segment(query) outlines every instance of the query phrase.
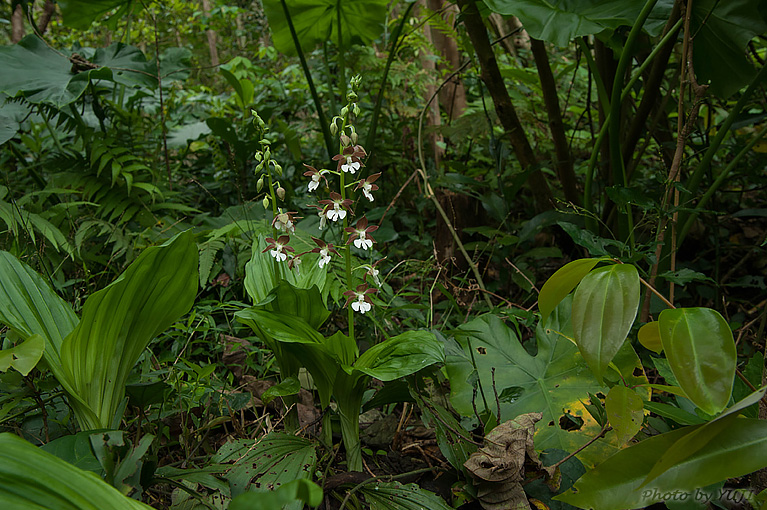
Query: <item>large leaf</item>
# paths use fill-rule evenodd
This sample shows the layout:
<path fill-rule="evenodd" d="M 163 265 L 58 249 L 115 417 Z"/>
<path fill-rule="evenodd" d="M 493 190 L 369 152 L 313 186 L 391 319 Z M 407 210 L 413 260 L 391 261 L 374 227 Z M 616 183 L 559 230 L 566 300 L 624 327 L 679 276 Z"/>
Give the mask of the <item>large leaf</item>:
<path fill-rule="evenodd" d="M 732 333 L 726 321 L 718 312 L 707 308 L 679 308 L 663 310 L 659 317 L 660 334 L 664 350 L 674 375 L 689 399 L 708 414 L 715 414 L 723 410 L 729 401 L 732 391 L 737 359 L 737 353 Z"/>
<path fill-rule="evenodd" d="M 547 318 L 556 307 L 602 259 L 581 259 L 572 261 L 559 269 L 546 281 L 541 289 L 538 300 L 538 304 L 541 315 L 541 323 L 545 325 Z"/>
<path fill-rule="evenodd" d="M 626 264 L 616 264 L 593 271 L 583 278 L 574 295 L 572 307 L 572 322 L 575 341 L 585 360 L 600 381 L 613 358 L 623 344 L 637 315 L 640 296 L 640 285 L 638 273 L 634 266 Z"/>
<path fill-rule="evenodd" d="M 752 38 L 767 33 L 767 22 L 760 11 L 761 0 L 696 0 L 693 4 L 691 23 L 691 31 L 694 35 L 693 48 L 693 59 L 695 72 L 701 84 L 710 83 L 709 92 L 723 98 L 727 98 L 749 83 L 757 71 L 746 56 L 746 46 Z"/>
<path fill-rule="evenodd" d="M 375 345 L 363 353 L 355 363 L 353 368 L 382 381 L 390 381 L 410 375 L 430 365 L 444 361 L 444 346 L 436 338 L 433 333 L 426 331 L 409 331 Z"/>
<path fill-rule="evenodd" d="M 320 327 L 331 314 L 328 310 L 318 288 L 315 285 L 308 289 L 298 288 L 290 283 L 282 280 L 270 293 L 266 300 L 265 309 L 290 314 L 303 319 L 314 329 L 319 329 Z"/>
<path fill-rule="evenodd" d="M 56 294 L 39 274 L 7 252 L 0 252 L 0 321 L 24 338 L 37 334 L 43 337 L 45 341 L 44 356 L 48 364 L 57 376 L 61 365 L 59 352 L 62 341 L 75 327 L 79 321 L 69 305 Z"/>
<path fill-rule="evenodd" d="M 360 491 L 368 502 L 371 510 L 449 510 L 453 508 L 437 495 L 422 488 L 415 484 L 403 485 L 398 482 L 380 483 L 364 486 Z"/>
<path fill-rule="evenodd" d="M 665 452 L 649 473 L 644 484 L 648 484 L 672 467 L 706 446 L 710 441 L 724 430 L 729 428 L 742 410 L 758 402 L 764 397 L 767 387 L 763 387 L 729 408 L 716 418 L 698 428 L 678 441 Z"/>
<path fill-rule="evenodd" d="M 572 490 L 555 498 L 580 508 L 591 508 L 601 510 L 619 510 L 627 508 L 643 508 L 663 499 L 663 494 L 685 492 L 695 494 L 696 489 L 722 480 L 742 476 L 767 466 L 767 421 L 744 418 L 732 420 L 732 424 L 710 440 L 707 446 L 674 466 L 647 485 L 641 486 L 647 475 L 663 454 L 675 444 L 700 427 L 687 427 L 652 437 L 617 453 L 579 479 Z"/>
<path fill-rule="evenodd" d="M 297 55 L 283 6 L 283 1 L 288 10 L 303 51 L 310 51 L 329 40 L 336 44 L 338 40 L 338 24 L 340 19 L 343 46 L 347 47 L 353 43 L 369 43 L 375 40 L 383 31 L 387 13 L 388 0 L 263 0 L 263 5 L 272 33 L 272 40 L 275 48 L 286 55 Z"/>
<path fill-rule="evenodd" d="M 314 444 L 305 438 L 273 432 L 257 441 L 242 439 L 227 443 L 211 458 L 211 462 L 218 463 L 234 462 L 226 476 L 231 488 L 231 493 L 234 497 L 248 490 L 271 490 L 298 479 L 312 479 L 317 458 Z M 302 504 L 292 504 L 289 508 L 302 508 Z"/>
<path fill-rule="evenodd" d="M 543 417 L 537 428 L 535 443 L 538 450 L 553 448 L 573 452 L 600 432 L 601 427 L 585 408 L 583 402 L 588 402 L 590 392 L 607 394 L 607 388 L 599 383 L 587 367 L 577 348 L 566 336 L 571 336 L 570 314 L 571 299 L 567 298 L 554 310 L 545 328 L 539 325 L 536 330 L 537 354 L 533 356 L 523 347 L 513 330 L 496 317 L 485 315 L 462 326 L 455 332 L 455 343 L 448 344 L 446 366 L 447 374 L 451 384 L 451 401 L 456 411 L 468 417 L 474 415 L 474 404 L 481 413 L 486 409 L 495 414 L 496 410 L 492 372 L 495 372 L 495 390 L 498 394 L 502 420 L 533 412 L 543 412 Z M 646 383 L 644 375 L 634 376 L 633 372 L 642 366 L 630 345 L 626 344 L 613 361 L 631 386 Z M 599 441 L 579 454 L 579 459 L 588 465 L 613 453 L 620 444 L 611 432 L 605 441 Z M 567 415 L 584 422 L 577 430 L 566 430 Z M 477 378 L 482 388 L 471 405 Z"/>
<path fill-rule="evenodd" d="M 0 437 L 0 507 L 6 510 L 41 510 L 46 509 L 75 510 L 135 510 L 150 509 L 147 505 L 127 497 L 91 473 L 82 470 L 38 448 L 10 433 L 2 433 Z"/>
<path fill-rule="evenodd" d="M 91 80 L 99 79 L 113 81 L 131 86 L 138 85 L 154 87 L 158 81 L 145 73 L 153 74 L 156 70 L 154 65 L 147 60 L 138 48 L 117 43 L 105 48 L 96 50 L 91 59 L 94 68 L 73 73 L 73 65 L 68 56 L 50 48 L 35 35 L 29 35 L 15 45 L 0 47 L 0 66 L 5 70 L 0 76 L 0 91 L 12 96 L 23 95 L 31 103 L 46 103 L 60 108 L 77 100 L 82 94 Z"/>
<path fill-rule="evenodd" d="M 90 296 L 85 302 L 80 323 L 61 345 L 61 364 L 71 392 L 78 399 L 74 404 L 83 428 L 110 428 L 120 403 L 124 397 L 127 378 L 136 361 L 152 339 L 167 328 L 191 308 L 197 290 L 197 250 L 190 230 L 178 235 L 163 246 L 147 248 L 123 273 L 115 282 Z"/>
<path fill-rule="evenodd" d="M 567 46 L 573 38 L 586 35 L 597 34 L 606 29 L 614 29 L 620 26 L 632 26 L 644 5 L 645 1 L 606 0 L 595 2 L 591 0 L 484 0 L 490 9 L 501 14 L 518 16 L 525 28 L 532 37 L 551 42 L 559 46 Z M 669 6 L 661 0 L 655 10 L 666 12 Z"/>
<path fill-rule="evenodd" d="M 88 29 L 93 21 L 117 8 L 116 16 L 123 14 L 132 0 L 58 0 L 58 4 L 63 16 L 65 25 L 81 30 Z M 138 5 L 142 5 L 139 1 Z"/>

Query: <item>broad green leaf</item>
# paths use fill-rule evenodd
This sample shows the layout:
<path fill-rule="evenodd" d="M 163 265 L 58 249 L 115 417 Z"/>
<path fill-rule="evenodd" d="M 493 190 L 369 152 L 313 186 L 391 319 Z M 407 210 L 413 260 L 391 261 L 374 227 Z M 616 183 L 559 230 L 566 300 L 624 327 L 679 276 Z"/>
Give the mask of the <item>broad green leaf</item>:
<path fill-rule="evenodd" d="M 634 266 L 626 264 L 614 264 L 591 272 L 583 278 L 575 292 L 572 305 L 572 323 L 574 338 L 584 359 L 600 382 L 608 366 L 625 341 L 637 314 L 640 296 L 640 285 L 638 273 Z"/>
<path fill-rule="evenodd" d="M 35 35 L 29 35 L 15 45 L 0 47 L 0 66 L 5 70 L 0 75 L 0 91 L 12 96 L 22 95 L 33 104 L 45 103 L 61 108 L 77 100 L 83 93 L 91 80 L 99 79 L 113 81 L 132 86 L 138 84 L 150 87 L 156 86 L 156 80 L 144 73 L 153 74 L 156 70 L 137 48 L 120 44 L 114 44 L 107 48 L 97 50 L 92 57 L 92 63 L 99 68 L 72 73 L 72 64 L 68 57 L 50 48 Z M 109 66 L 122 68 L 113 70 Z"/>
<path fill-rule="evenodd" d="M 11 366 L 20 373 L 25 376 L 35 367 L 41 358 L 44 352 L 45 342 L 42 336 L 38 334 L 33 334 L 21 343 L 11 348 L 0 351 L 0 372 L 6 372 Z"/>
<path fill-rule="evenodd" d="M 317 459 L 314 444 L 306 438 L 273 432 L 258 440 L 241 439 L 225 444 L 210 460 L 214 463 L 235 463 L 225 476 L 231 486 L 231 495 L 235 497 L 249 490 L 272 490 L 298 479 L 311 479 Z M 288 507 L 302 509 L 302 503 Z"/>
<path fill-rule="evenodd" d="M 430 365 L 444 361 L 444 345 L 437 340 L 433 333 L 426 331 L 408 331 L 397 336 L 375 345 L 363 353 L 354 364 L 353 368 L 382 381 L 390 381 L 410 375 Z"/>
<path fill-rule="evenodd" d="M 642 399 L 634 390 L 622 385 L 616 385 L 611 388 L 605 399 L 605 408 L 610 424 L 616 432 L 619 440 L 624 443 L 633 438 L 640 429 L 642 425 L 644 416 Z"/>
<path fill-rule="evenodd" d="M 705 412 L 712 415 L 721 412 L 729 401 L 732 391 L 737 359 L 736 349 L 731 330 L 722 316 L 716 311 L 706 308 L 679 308 L 663 310 L 659 316 L 660 332 L 664 350 L 674 375 L 689 399 Z"/>
<path fill-rule="evenodd" d="M 81 30 L 85 30 L 89 28 L 93 21 L 119 7 L 117 15 L 123 14 L 132 0 L 58 0 L 58 4 L 64 19 L 64 24 L 70 27 Z M 140 6 L 140 2 L 132 2 Z"/>
<path fill-rule="evenodd" d="M 638 335 L 638 339 L 641 345 L 642 345 L 649 350 L 659 354 L 662 352 L 663 348 L 662 342 L 660 337 L 659 322 L 657 321 L 652 321 L 642 326 L 639 330 Z"/>
<path fill-rule="evenodd" d="M 109 428 L 125 393 L 125 383 L 136 361 L 152 339 L 166 329 L 191 308 L 197 289 L 197 266 L 198 256 L 191 230 L 178 235 L 162 246 L 147 248 L 112 284 L 88 297 L 84 305 L 81 321 L 61 345 L 61 363 L 70 391 L 76 398 L 74 405 L 83 429 Z"/>
<path fill-rule="evenodd" d="M 449 510 L 453 509 L 444 500 L 432 492 L 423 489 L 416 484 L 403 485 L 398 482 L 392 482 L 386 483 L 381 482 L 365 486 L 360 490 L 369 504 L 371 510 Z"/>
<path fill-rule="evenodd" d="M 643 508 L 661 500 L 664 493 L 676 491 L 691 491 L 722 480 L 746 475 L 767 466 L 767 421 L 737 417 L 730 425 L 709 441 L 708 445 L 674 466 L 647 485 L 642 487 L 644 479 L 663 454 L 677 442 L 702 426 L 687 427 L 649 438 L 617 453 L 579 479 L 572 490 L 555 498 L 580 508 L 592 508 L 602 510 L 619 510 L 627 508 Z"/>
<path fill-rule="evenodd" d="M 277 384 L 269 388 L 261 395 L 261 399 L 264 404 L 267 404 L 278 397 L 293 395 L 298 394 L 301 388 L 299 380 L 295 377 L 287 377 Z"/>
<path fill-rule="evenodd" d="M 44 358 L 58 379 L 61 371 L 60 350 L 63 339 L 74 329 L 79 320 L 69 305 L 56 294 L 39 274 L 7 252 L 0 252 L 0 321 L 25 339 L 35 334 L 41 335 L 45 340 Z"/>
<path fill-rule="evenodd" d="M 737 418 L 740 411 L 758 402 L 764 397 L 767 386 L 754 392 L 746 398 L 727 409 L 718 417 L 703 425 L 675 443 L 672 447 L 667 450 L 653 467 L 643 484 L 648 484 L 670 468 L 706 446 L 715 437 L 731 425 L 733 420 Z"/>
<path fill-rule="evenodd" d="M 127 497 L 91 473 L 80 469 L 37 447 L 10 433 L 2 433 L 0 437 L 0 508 L 7 510 L 41 510 L 53 508 L 63 510 L 134 510 L 151 509 L 147 505 Z"/>
<path fill-rule="evenodd" d="M 547 318 L 556 307 L 600 261 L 605 259 L 580 259 L 568 263 L 555 272 L 544 284 L 538 296 L 538 304 L 541 315 L 541 323 L 545 325 Z"/>
<path fill-rule="evenodd" d="M 690 29 L 694 35 L 693 64 L 699 83 L 710 84 L 709 92 L 721 98 L 727 98 L 749 83 L 756 74 L 756 70 L 746 55 L 747 44 L 755 37 L 767 33 L 767 19 L 763 19 L 764 10 L 760 11 L 761 0 L 696 0 L 693 5 Z"/>
<path fill-rule="evenodd" d="M 339 20 L 341 24 L 342 44 L 345 49 L 354 43 L 366 44 L 376 40 L 383 31 L 386 19 L 388 2 L 384 0 L 264 0 L 263 5 L 272 34 L 272 42 L 277 50 L 287 55 L 297 55 L 283 5 L 287 8 L 298 38 L 304 52 L 310 52 L 317 46 L 329 40 L 336 44 L 338 40 Z"/>
<path fill-rule="evenodd" d="M 519 17 L 525 28 L 532 37 L 551 42 L 561 47 L 567 46 L 573 38 L 586 35 L 597 34 L 606 29 L 614 29 L 620 26 L 632 26 L 644 5 L 645 1 L 605 0 L 598 2 L 587 0 L 484 0 L 491 10 L 506 15 L 513 15 Z M 655 9 L 662 10 L 667 8 L 663 1 Z"/>
<path fill-rule="evenodd" d="M 271 510 L 280 509 L 289 504 L 296 505 L 306 504 L 313 507 L 319 506 L 323 498 L 322 489 L 312 481 L 304 478 L 288 482 L 274 490 L 266 490 L 250 491 L 236 497 L 229 506 L 229 510 Z"/>
<path fill-rule="evenodd" d="M 451 402 L 458 413 L 468 417 L 474 416 L 474 405 L 480 413 L 487 410 L 495 415 L 496 407 L 493 386 L 493 369 L 495 373 L 495 388 L 499 396 L 502 420 L 531 412 L 543 412 L 543 417 L 537 428 L 535 442 L 537 451 L 552 448 L 573 452 L 600 432 L 601 427 L 585 408 L 590 393 L 607 395 L 607 388 L 599 383 L 588 368 L 574 343 L 565 337 L 571 335 L 571 299 L 566 297 L 552 314 L 545 329 L 539 324 L 536 330 L 537 354 L 533 356 L 523 347 L 513 330 L 496 317 L 488 315 L 482 316 L 460 327 L 454 333 L 456 340 L 447 344 L 446 372 L 451 384 Z M 641 368 L 641 364 L 630 345 L 626 344 L 616 357 L 615 362 L 629 385 L 634 386 L 648 382 L 644 376 L 633 376 L 634 371 Z M 605 440 L 601 440 L 579 454 L 579 459 L 588 465 L 605 458 L 619 447 L 616 435 L 610 432 Z M 566 413 L 584 422 L 578 430 L 567 431 L 560 426 L 567 420 Z M 473 405 L 472 400 L 477 382 L 481 385 Z"/>

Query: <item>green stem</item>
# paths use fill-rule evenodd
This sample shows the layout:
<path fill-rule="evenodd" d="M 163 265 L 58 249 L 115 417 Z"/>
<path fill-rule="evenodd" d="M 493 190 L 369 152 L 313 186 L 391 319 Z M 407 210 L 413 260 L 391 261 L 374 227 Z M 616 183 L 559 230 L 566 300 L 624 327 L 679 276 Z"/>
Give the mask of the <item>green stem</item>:
<path fill-rule="evenodd" d="M 344 248 L 346 289 L 350 290 L 354 290 L 352 278 L 351 259 L 351 245 L 349 242 L 349 233 L 345 230 L 349 225 L 349 213 L 343 219 L 343 236 Z M 355 341 L 354 326 L 354 311 L 350 305 L 347 309 L 349 336 L 353 342 Z M 346 200 L 345 172 L 341 170 L 339 175 L 340 183 L 340 192 L 342 200 Z M 342 128 L 340 132 L 342 135 L 347 124 L 348 112 L 343 119 Z M 340 147 L 339 154 L 343 155 L 343 144 L 339 143 Z"/>
<path fill-rule="evenodd" d="M 629 34 L 620 57 L 616 70 L 613 84 L 610 104 L 611 108 L 610 113 L 609 136 L 611 165 L 613 171 L 614 181 L 625 187 L 629 185 L 621 148 L 620 131 L 623 85 L 623 80 L 627 69 L 633 58 L 633 48 L 645 22 L 658 0 L 648 0 L 640 13 Z M 633 250 L 635 244 L 633 224 L 633 215 L 631 205 L 626 203 L 624 213 L 625 227 L 628 231 L 623 234 L 623 238 L 627 232 L 630 244 Z"/>
<path fill-rule="evenodd" d="M 332 137 L 330 133 L 329 127 L 320 99 L 313 81 L 312 76 L 303 52 L 288 8 L 285 0 L 280 0 L 288 25 L 295 48 L 297 52 L 302 70 L 306 78 L 315 107 L 317 111 L 319 121 L 329 158 L 333 157 L 334 151 Z"/>
<path fill-rule="evenodd" d="M 397 26 L 392 34 L 392 38 L 390 42 L 389 53 L 382 77 L 375 105 L 372 114 L 370 126 L 365 145 L 368 154 L 373 154 L 375 146 L 377 126 L 382 106 L 383 98 L 388 78 L 389 71 L 401 43 L 400 36 L 411 11 L 416 4 L 416 1 L 408 4 L 406 11 L 402 16 Z"/>
<path fill-rule="evenodd" d="M 767 65 L 764 65 L 742 95 L 719 128 L 715 137 L 706 151 L 703 157 L 688 180 L 685 186 L 686 191 L 682 193 L 680 204 L 684 204 L 689 198 L 691 194 L 695 193 L 700 183 L 711 164 L 714 156 L 727 135 L 731 126 L 757 87 L 767 76 Z"/>
<path fill-rule="evenodd" d="M 758 142 L 762 140 L 767 133 L 767 124 L 756 135 L 732 160 L 721 172 L 705 193 L 699 200 L 692 212 L 691 211 L 678 235 L 677 247 L 681 245 L 695 220 L 721 185 L 728 179 L 731 173 L 740 161 Z"/>
<path fill-rule="evenodd" d="M 50 133 L 53 141 L 57 149 L 61 154 L 66 154 L 55 132 L 52 128 L 50 124 L 48 116 L 45 114 L 45 110 L 42 106 L 38 106 L 38 111 L 43 120 L 46 127 Z"/>
<path fill-rule="evenodd" d="M 337 0 L 336 6 L 337 24 L 337 61 L 338 69 L 337 71 L 340 78 L 340 90 L 342 102 L 346 101 L 347 87 L 347 83 L 345 75 L 346 71 L 345 64 L 345 51 L 343 43 L 342 31 L 341 8 L 342 0 Z"/>
<path fill-rule="evenodd" d="M 369 377 L 365 375 L 359 376 L 349 376 L 344 372 L 342 376 L 338 377 L 334 384 L 334 392 L 337 403 L 343 441 L 346 453 L 347 468 L 351 471 L 362 471 L 363 468 L 359 426 L 359 418 L 362 399 Z"/>

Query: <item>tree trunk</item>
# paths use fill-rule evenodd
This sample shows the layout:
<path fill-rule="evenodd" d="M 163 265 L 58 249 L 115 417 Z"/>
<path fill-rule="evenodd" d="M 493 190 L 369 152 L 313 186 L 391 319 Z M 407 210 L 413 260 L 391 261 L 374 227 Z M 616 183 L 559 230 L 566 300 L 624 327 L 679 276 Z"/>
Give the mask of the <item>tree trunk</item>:
<path fill-rule="evenodd" d="M 555 166 L 566 200 L 575 205 L 580 205 L 580 194 L 577 188 L 577 182 L 574 171 L 573 163 L 559 105 L 556 84 L 549 62 L 544 42 L 536 39 L 531 39 L 531 47 L 537 68 L 542 88 L 545 106 L 547 111 L 549 128 L 554 143 L 556 159 Z"/>
<path fill-rule="evenodd" d="M 481 77 L 487 88 L 493 100 L 496 112 L 508 136 L 516 156 L 524 170 L 529 172 L 528 183 L 533 193 L 536 212 L 541 212 L 552 208 L 553 198 L 547 182 L 542 172 L 537 168 L 538 162 L 514 107 L 501 75 L 484 23 L 476 4 L 476 0 L 457 0 L 463 15 L 464 24 L 476 52 L 481 68 Z"/>
<path fill-rule="evenodd" d="M 24 9 L 21 3 L 18 3 L 14 8 L 11 19 L 11 42 L 14 44 L 19 42 L 24 37 L 25 33 L 24 21 L 25 17 Z"/>
<path fill-rule="evenodd" d="M 211 62 L 211 66 L 219 66 L 219 57 L 217 49 L 217 35 L 215 31 L 211 29 L 207 29 L 206 32 L 208 43 Z M 202 0 L 202 7 L 204 16 L 207 18 L 209 17 L 211 8 L 210 4 L 210 0 Z"/>
<path fill-rule="evenodd" d="M 443 137 L 435 128 L 441 125 L 440 104 L 438 101 L 432 101 L 429 106 L 427 114 L 427 126 L 430 128 L 427 136 L 429 140 L 434 160 L 435 165 L 438 169 L 445 151 L 442 147 Z M 420 62 L 427 75 L 436 77 L 436 66 L 431 54 L 423 50 L 420 54 Z M 432 31 L 430 25 L 424 24 L 424 35 L 428 41 L 433 42 L 433 35 L 438 31 Z M 432 82 L 427 85 L 427 100 L 433 96 L 437 88 L 436 83 Z M 420 5 L 424 5 L 427 1 L 423 0 Z"/>
<path fill-rule="evenodd" d="M 462 81 L 459 76 L 454 76 L 441 90 L 439 94 L 439 102 L 448 119 L 452 121 L 462 115 L 467 107 L 466 92 Z M 454 72 L 461 66 L 461 58 L 456 39 L 438 30 L 430 30 L 432 43 L 441 55 L 445 64 L 438 67 L 445 70 L 447 75 Z M 445 0 L 428 0 L 428 8 L 435 12 L 444 9 L 442 16 L 443 22 L 454 27 L 456 18 L 459 13 L 457 6 L 453 5 L 445 6 Z"/>
<path fill-rule="evenodd" d="M 37 27 L 40 34 L 45 34 L 46 31 L 52 17 L 55 12 L 56 7 L 56 3 L 52 0 L 46 0 L 44 5 L 43 10 L 38 22 Z"/>

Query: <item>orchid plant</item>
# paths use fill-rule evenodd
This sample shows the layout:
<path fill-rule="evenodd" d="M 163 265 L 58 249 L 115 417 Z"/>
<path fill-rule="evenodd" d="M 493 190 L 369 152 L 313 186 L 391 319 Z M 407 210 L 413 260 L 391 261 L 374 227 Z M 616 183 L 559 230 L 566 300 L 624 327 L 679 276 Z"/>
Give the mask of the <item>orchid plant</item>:
<path fill-rule="evenodd" d="M 297 377 L 300 368 L 305 368 L 311 375 L 323 409 L 328 409 L 332 399 L 335 403 L 346 453 L 347 467 L 354 472 L 363 468 L 359 433 L 359 417 L 363 396 L 371 377 L 386 381 L 402 378 L 430 365 L 444 360 L 444 347 L 430 331 L 407 331 L 379 343 L 361 353 L 355 337 L 355 316 L 374 315 L 378 300 L 373 300 L 382 282 L 372 254 L 376 241 L 372 234 L 378 229 L 354 205 L 374 201 L 381 172 L 363 177 L 367 153 L 359 143 L 354 121 L 359 114 L 357 90 L 362 80 L 359 76 L 351 80 L 346 104 L 330 123 L 330 132 L 338 138 L 338 153 L 332 157 L 336 169 L 321 169 L 305 164 L 308 193 L 327 194 L 311 207 L 317 211 L 322 239 L 311 236 L 311 246 L 295 225 L 298 212 L 287 212 L 277 205 L 285 199 L 285 190 L 275 178 L 282 176 L 282 168 L 272 157 L 268 140 L 263 136 L 267 128 L 265 122 L 253 111 L 255 121 L 262 135 L 261 151 L 256 155 L 259 193 L 269 183 L 263 201 L 264 207 L 272 210 L 272 237 L 257 239 L 251 261 L 247 264 L 245 286 L 255 305 L 238 313 L 238 320 L 250 326 L 267 347 L 273 351 L 284 382 Z M 346 309 L 347 331 L 331 328 L 325 323 L 331 314 L 327 301 L 334 278 L 344 291 L 336 294 L 337 306 Z M 326 412 L 323 424 L 323 440 L 328 445 L 332 437 L 331 414 Z M 352 253 L 352 246 L 372 260 L 362 262 Z M 285 428 L 296 425 L 288 417 Z"/>

